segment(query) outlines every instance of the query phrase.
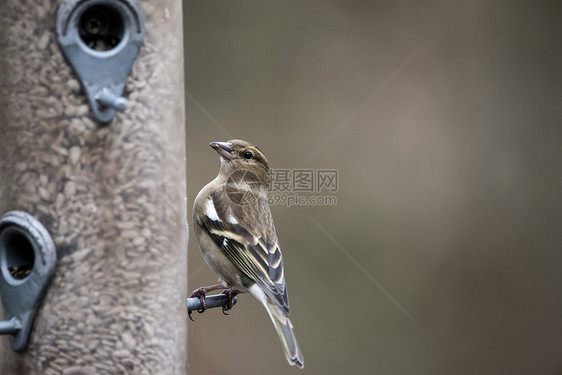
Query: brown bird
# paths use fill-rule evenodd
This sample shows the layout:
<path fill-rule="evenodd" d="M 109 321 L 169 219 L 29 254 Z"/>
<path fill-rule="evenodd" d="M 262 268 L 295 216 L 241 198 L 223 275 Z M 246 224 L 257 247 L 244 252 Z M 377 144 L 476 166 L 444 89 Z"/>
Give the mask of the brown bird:
<path fill-rule="evenodd" d="M 207 292 L 222 288 L 228 288 L 222 293 L 229 294 L 229 305 L 223 308 L 223 312 L 231 308 L 234 296 L 242 292 L 249 292 L 265 307 L 281 340 L 287 360 L 291 364 L 302 368 L 304 363 L 302 354 L 294 334 L 292 324 L 288 317 L 289 313 L 289 305 L 283 267 L 282 256 L 267 198 L 267 192 L 269 181 L 269 164 L 263 152 L 255 146 L 243 140 L 232 140 L 227 142 L 213 142 L 209 145 L 220 155 L 220 169 L 217 177 L 203 188 L 196 197 L 193 212 L 194 233 L 204 259 L 211 269 L 219 278 L 220 284 L 197 289 L 189 296 L 200 298 L 204 311 L 206 307 L 204 297 Z"/>

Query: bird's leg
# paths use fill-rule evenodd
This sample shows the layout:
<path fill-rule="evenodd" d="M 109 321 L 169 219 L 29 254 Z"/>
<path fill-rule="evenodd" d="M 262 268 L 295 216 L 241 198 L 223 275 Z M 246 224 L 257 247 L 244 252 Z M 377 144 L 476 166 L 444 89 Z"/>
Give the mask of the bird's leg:
<path fill-rule="evenodd" d="M 202 308 L 197 310 L 198 313 L 203 313 L 207 308 L 205 297 L 207 293 L 218 289 L 224 288 L 224 285 L 220 284 L 216 284 L 211 286 L 201 287 L 193 291 L 189 296 L 189 298 L 199 298 Z M 193 320 L 191 316 L 191 312 L 188 313 L 190 320 L 194 321 Z"/>
<path fill-rule="evenodd" d="M 241 291 L 238 290 L 231 287 L 225 290 L 221 293 L 228 296 L 228 303 L 222 306 L 222 310 L 223 314 L 228 315 L 230 315 L 225 312 L 232 308 L 234 304 L 234 299 Z"/>

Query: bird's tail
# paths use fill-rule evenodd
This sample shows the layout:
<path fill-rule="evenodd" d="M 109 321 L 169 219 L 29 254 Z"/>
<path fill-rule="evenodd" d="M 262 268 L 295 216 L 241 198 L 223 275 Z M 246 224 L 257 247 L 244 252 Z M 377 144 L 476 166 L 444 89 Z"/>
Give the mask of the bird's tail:
<path fill-rule="evenodd" d="M 303 356 L 293 331 L 293 327 L 291 322 L 287 316 L 272 302 L 267 298 L 264 304 L 265 307 L 268 312 L 271 319 L 280 338 L 287 360 L 290 365 L 295 365 L 300 368 L 304 368 L 304 363 Z"/>

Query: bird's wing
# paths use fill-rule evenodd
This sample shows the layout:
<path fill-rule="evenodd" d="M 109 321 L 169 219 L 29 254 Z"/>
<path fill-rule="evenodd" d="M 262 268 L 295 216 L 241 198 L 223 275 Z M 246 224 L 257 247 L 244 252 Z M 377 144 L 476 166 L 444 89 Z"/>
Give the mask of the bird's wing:
<path fill-rule="evenodd" d="M 215 194 L 211 193 L 205 203 L 205 209 L 199 219 L 201 225 L 211 236 L 215 243 L 232 262 L 247 276 L 259 285 L 269 298 L 285 313 L 289 314 L 289 305 L 284 275 L 282 255 L 277 238 L 269 206 L 265 197 L 258 197 L 252 202 L 248 204 L 235 206 L 224 194 Z"/>

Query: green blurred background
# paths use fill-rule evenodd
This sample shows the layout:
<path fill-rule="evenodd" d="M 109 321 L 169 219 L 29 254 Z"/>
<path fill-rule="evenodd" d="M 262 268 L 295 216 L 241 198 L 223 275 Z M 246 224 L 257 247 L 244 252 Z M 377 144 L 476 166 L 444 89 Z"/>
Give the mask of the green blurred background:
<path fill-rule="evenodd" d="M 284 257 L 292 318 L 305 360 L 304 374 L 562 374 L 562 35 L 560 2 L 506 1 L 184 1 L 187 111 L 188 183 L 189 213 L 198 190 L 217 175 L 219 161 L 209 142 L 241 137 L 261 147 L 275 169 L 338 169 L 337 206 L 272 206 Z M 271 322 L 262 307 L 248 295 L 242 295 L 228 318 L 214 308 L 189 323 L 189 375 L 300 373 L 287 365 Z M 216 282 L 191 236 L 189 248 L 189 290 Z"/>

